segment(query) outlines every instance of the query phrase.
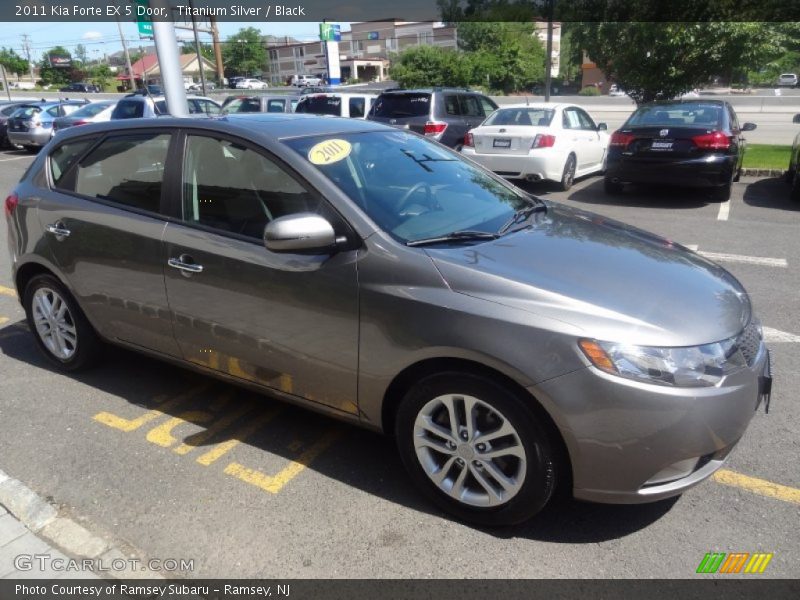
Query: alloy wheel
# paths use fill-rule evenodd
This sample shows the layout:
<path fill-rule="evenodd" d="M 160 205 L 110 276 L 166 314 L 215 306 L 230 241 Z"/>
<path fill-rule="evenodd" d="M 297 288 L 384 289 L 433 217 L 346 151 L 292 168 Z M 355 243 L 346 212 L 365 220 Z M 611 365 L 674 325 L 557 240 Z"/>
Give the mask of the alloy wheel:
<path fill-rule="evenodd" d="M 69 360 L 75 353 L 77 349 L 77 332 L 75 322 L 66 302 L 59 293 L 49 288 L 43 287 L 36 290 L 32 299 L 32 307 L 33 318 L 37 334 L 45 346 L 52 355 L 61 360 Z"/>

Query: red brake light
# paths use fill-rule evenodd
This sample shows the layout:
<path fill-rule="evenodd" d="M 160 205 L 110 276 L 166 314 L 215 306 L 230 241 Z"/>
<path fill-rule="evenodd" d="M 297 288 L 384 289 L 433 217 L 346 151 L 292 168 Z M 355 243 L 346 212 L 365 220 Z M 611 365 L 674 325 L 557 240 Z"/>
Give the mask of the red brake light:
<path fill-rule="evenodd" d="M 74 126 L 87 124 L 90 122 L 86 120 L 78 120 L 73 123 Z"/>
<path fill-rule="evenodd" d="M 439 122 L 429 121 L 425 123 L 424 130 L 424 135 L 428 136 L 432 136 L 441 135 L 447 128 L 448 124 L 444 122 Z"/>
<path fill-rule="evenodd" d="M 537 134 L 534 139 L 532 144 L 531 149 L 544 148 L 553 147 L 556 140 L 555 136 L 547 134 Z"/>
<path fill-rule="evenodd" d="M 472 132 L 468 132 L 465 136 L 463 144 L 463 146 L 468 147 L 474 147 L 474 140 Z"/>
<path fill-rule="evenodd" d="M 726 150 L 730 147 L 732 140 L 730 137 L 719 131 L 715 131 L 710 133 L 692 137 L 692 140 L 697 147 L 701 149 L 714 150 Z"/>
<path fill-rule="evenodd" d="M 13 213 L 19 203 L 19 199 L 16 193 L 12 193 L 6 198 L 4 208 L 5 215 L 8 220 Z"/>
<path fill-rule="evenodd" d="M 609 145 L 619 147 L 625 148 L 631 142 L 635 139 L 635 136 L 632 134 L 617 131 L 612 134 Z"/>

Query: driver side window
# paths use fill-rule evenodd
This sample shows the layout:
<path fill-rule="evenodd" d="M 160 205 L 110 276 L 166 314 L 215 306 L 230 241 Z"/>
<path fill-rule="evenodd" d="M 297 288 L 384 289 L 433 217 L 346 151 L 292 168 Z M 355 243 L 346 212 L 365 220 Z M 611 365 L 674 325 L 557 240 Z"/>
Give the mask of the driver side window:
<path fill-rule="evenodd" d="M 187 139 L 183 177 L 183 198 L 182 215 L 185 222 L 199 224 L 219 230 L 262 240 L 264 227 L 272 220 L 286 215 L 304 212 L 319 212 L 319 202 L 302 186 L 280 166 L 260 153 L 229 141 L 203 136 L 189 135 Z"/>

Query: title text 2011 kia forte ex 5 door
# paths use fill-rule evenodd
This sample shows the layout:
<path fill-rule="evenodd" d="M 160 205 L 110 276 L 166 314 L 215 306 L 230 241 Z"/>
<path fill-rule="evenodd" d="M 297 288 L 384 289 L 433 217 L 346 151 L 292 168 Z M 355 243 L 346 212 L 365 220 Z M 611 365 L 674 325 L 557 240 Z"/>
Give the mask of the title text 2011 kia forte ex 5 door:
<path fill-rule="evenodd" d="M 33 335 L 46 358 L 66 371 L 89 365 L 104 341 L 124 345 L 394 435 L 411 478 L 438 505 L 463 520 L 486 524 L 516 524 L 539 512 L 560 484 L 582 499 L 630 504 L 677 495 L 719 469 L 770 390 L 769 357 L 747 294 L 736 279 L 720 267 L 668 241 L 614 221 L 536 199 L 439 144 L 412 133 L 369 122 L 290 114 L 251 114 L 204 121 L 165 119 L 89 125 L 62 133 L 47 146 L 5 202 L 14 280 Z"/>

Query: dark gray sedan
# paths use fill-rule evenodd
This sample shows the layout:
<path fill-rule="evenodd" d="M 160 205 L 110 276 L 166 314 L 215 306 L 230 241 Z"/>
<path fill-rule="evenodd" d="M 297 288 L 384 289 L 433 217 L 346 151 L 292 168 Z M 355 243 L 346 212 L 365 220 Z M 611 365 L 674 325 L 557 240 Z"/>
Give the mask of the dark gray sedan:
<path fill-rule="evenodd" d="M 445 147 L 416 134 L 369 122 L 304 115 L 263 113 L 204 120 L 142 119 L 73 127 L 49 143 L 5 202 L 13 277 L 33 335 L 44 356 L 66 372 L 87 366 L 100 357 L 103 343 L 119 344 L 393 436 L 412 479 L 437 505 L 466 521 L 493 525 L 519 523 L 537 513 L 562 485 L 580 499 L 625 503 L 647 502 L 679 494 L 719 470 L 770 391 L 769 356 L 748 295 L 731 273 L 680 246 L 618 222 L 535 199 Z"/>

